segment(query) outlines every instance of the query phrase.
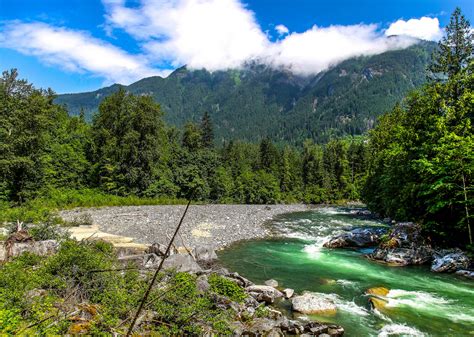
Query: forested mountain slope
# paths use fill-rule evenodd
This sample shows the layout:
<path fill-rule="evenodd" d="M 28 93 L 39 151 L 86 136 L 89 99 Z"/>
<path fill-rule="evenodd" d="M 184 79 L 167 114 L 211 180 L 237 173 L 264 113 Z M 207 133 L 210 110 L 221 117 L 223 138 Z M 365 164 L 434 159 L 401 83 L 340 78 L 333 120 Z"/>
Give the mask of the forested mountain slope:
<path fill-rule="evenodd" d="M 165 120 L 179 127 L 189 120 L 198 121 L 206 110 L 214 122 L 217 141 L 236 139 L 257 140 L 267 135 L 276 141 L 299 142 L 307 137 L 319 141 L 326 141 L 331 135 L 360 134 L 372 127 L 377 116 L 390 109 L 410 91 L 425 82 L 426 68 L 435 44 L 423 41 L 407 49 L 388 52 L 370 57 L 361 57 L 348 60 L 328 70 L 309 77 L 296 76 L 289 71 L 282 69 L 278 70 L 259 64 L 249 64 L 244 69 L 210 72 L 203 70 L 189 70 L 184 67 L 178 69 L 166 78 L 156 77 L 145 78 L 124 88 L 131 93 L 152 95 L 166 113 Z M 56 103 L 65 104 L 72 115 L 78 115 L 82 108 L 88 119 L 95 113 L 100 102 L 108 95 L 118 90 L 120 86 L 116 84 L 93 92 L 61 95 L 56 99 Z"/>

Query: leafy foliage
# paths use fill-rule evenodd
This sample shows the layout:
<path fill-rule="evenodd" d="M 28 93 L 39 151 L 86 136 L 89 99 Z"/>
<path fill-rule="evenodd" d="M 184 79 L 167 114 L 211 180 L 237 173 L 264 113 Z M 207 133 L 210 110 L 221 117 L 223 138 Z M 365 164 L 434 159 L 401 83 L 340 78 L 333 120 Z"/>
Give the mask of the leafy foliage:
<path fill-rule="evenodd" d="M 211 274 L 208 279 L 210 286 L 211 291 L 223 296 L 227 297 L 233 301 L 240 302 L 244 301 L 246 297 L 244 290 L 240 287 L 233 281 L 219 275 L 215 274 Z"/>
<path fill-rule="evenodd" d="M 473 130 L 474 88 L 472 34 L 464 28 L 467 24 L 458 9 L 453 14 L 450 24 L 447 28 L 447 36 L 440 43 L 440 51 L 435 54 L 435 66 L 449 76 L 445 81 L 434 81 L 407 97 L 403 106 L 399 105 L 382 117 L 379 124 L 370 134 L 370 149 L 372 156 L 369 173 L 364 189 L 363 197 L 371 208 L 386 215 L 400 219 L 412 219 L 423 223 L 427 232 L 438 242 L 449 245 L 461 245 L 472 244 L 473 236 L 471 227 L 473 202 L 474 134 Z"/>
<path fill-rule="evenodd" d="M 129 269 L 122 273 L 107 271 L 120 267 L 110 245 L 99 241 L 91 243 L 67 241 L 62 244 L 58 253 L 46 258 L 25 254 L 5 264 L 0 267 L 0 334 L 21 334 L 60 335 L 78 333 L 97 335 L 116 333 L 124 334 L 128 325 L 124 324 L 130 319 L 143 295 L 150 275 L 142 277 L 137 270 Z M 147 319 L 141 324 L 137 333 L 141 331 L 167 335 L 198 334 L 203 332 L 202 325 L 212 326 L 215 333 L 226 334 L 230 333 L 229 324 L 235 317 L 227 310 L 217 308 L 212 300 L 213 292 L 201 293 L 197 290 L 195 276 L 185 273 L 162 273 L 158 279 L 158 285 L 152 290 L 147 308 L 153 314 L 153 318 Z M 87 315 L 78 322 L 71 313 L 76 315 L 81 312 Z"/>

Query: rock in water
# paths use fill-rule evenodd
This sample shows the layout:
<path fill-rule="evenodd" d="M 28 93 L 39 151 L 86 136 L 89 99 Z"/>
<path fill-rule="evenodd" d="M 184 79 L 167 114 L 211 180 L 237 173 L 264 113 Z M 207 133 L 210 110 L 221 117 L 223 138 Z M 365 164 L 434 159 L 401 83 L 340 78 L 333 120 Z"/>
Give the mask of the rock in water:
<path fill-rule="evenodd" d="M 434 253 L 434 260 L 431 267 L 431 271 L 436 272 L 443 272 L 450 273 L 455 272 L 459 270 L 468 268 L 470 264 L 470 259 L 459 249 L 452 249 L 448 250 L 442 250 Z"/>
<path fill-rule="evenodd" d="M 383 309 L 386 305 L 387 301 L 385 298 L 388 294 L 390 290 L 384 287 L 374 287 L 374 288 L 367 289 L 366 294 L 370 295 L 369 300 L 369 301 L 373 307 L 379 310 Z"/>
<path fill-rule="evenodd" d="M 277 288 L 279 284 L 278 283 L 276 280 L 272 279 L 268 280 L 264 282 L 266 284 L 264 285 L 270 286 L 276 288 Z"/>
<path fill-rule="evenodd" d="M 377 245 L 380 241 L 381 236 L 385 233 L 386 229 L 382 228 L 357 228 L 353 230 L 342 234 L 330 239 L 328 242 L 324 243 L 324 247 L 330 248 L 351 247 L 368 247 Z"/>
<path fill-rule="evenodd" d="M 410 222 L 406 223 L 400 223 L 393 226 L 392 227 L 388 236 L 373 253 L 368 255 L 369 258 L 391 264 L 403 266 L 408 265 L 417 265 L 429 262 L 432 258 L 433 251 L 429 243 L 425 240 L 421 234 L 421 226 Z"/>
<path fill-rule="evenodd" d="M 473 279 L 474 279 L 474 271 L 470 270 L 459 270 L 454 273 L 457 275 L 458 275 L 466 277 Z"/>
<path fill-rule="evenodd" d="M 286 296 L 284 297 L 288 299 L 291 298 L 293 296 L 294 292 L 294 290 L 290 288 L 287 288 L 283 290 L 283 294 Z"/>
<path fill-rule="evenodd" d="M 293 297 L 291 300 L 293 310 L 305 314 L 314 314 L 331 315 L 335 315 L 337 311 L 336 305 L 330 300 L 326 298 L 323 294 L 307 292 L 304 292 L 302 295 Z"/>

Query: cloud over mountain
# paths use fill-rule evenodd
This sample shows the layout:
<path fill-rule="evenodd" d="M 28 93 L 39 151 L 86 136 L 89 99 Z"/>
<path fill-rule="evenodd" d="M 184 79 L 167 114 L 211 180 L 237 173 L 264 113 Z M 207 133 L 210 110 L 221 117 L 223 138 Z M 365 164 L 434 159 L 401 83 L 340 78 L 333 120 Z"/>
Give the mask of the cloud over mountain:
<path fill-rule="evenodd" d="M 425 40 L 431 40 L 435 41 L 441 39 L 443 32 L 439 25 L 439 21 L 437 18 L 423 17 L 419 19 L 411 19 L 406 21 L 401 19 L 391 24 L 385 32 L 386 36 L 395 35 L 408 36 L 417 38 Z"/>
<path fill-rule="evenodd" d="M 22 53 L 35 56 L 47 63 L 57 65 L 70 71 L 89 72 L 110 82 L 120 82 L 126 84 L 143 77 L 154 75 L 167 75 L 170 69 L 185 65 L 191 68 L 205 68 L 211 71 L 239 67 L 249 61 L 258 61 L 277 67 L 285 67 L 299 74 L 314 74 L 351 57 L 377 54 L 390 50 L 408 47 L 418 39 L 437 40 L 441 35 L 438 19 L 425 17 L 419 19 L 399 20 L 393 23 L 384 31 L 376 24 L 336 25 L 326 27 L 314 26 L 304 32 L 292 32 L 282 23 L 274 27 L 280 37 L 275 41 L 261 28 L 254 14 L 239 0 L 140 0 L 132 5 L 124 0 L 102 0 L 105 11 L 105 31 L 112 35 L 116 31 L 125 32 L 136 41 L 140 54 L 132 54 L 110 43 L 93 37 L 87 32 L 35 22 L 9 21 L 0 25 L 0 46 L 14 49 Z M 388 35 L 399 35 L 394 38 Z"/>

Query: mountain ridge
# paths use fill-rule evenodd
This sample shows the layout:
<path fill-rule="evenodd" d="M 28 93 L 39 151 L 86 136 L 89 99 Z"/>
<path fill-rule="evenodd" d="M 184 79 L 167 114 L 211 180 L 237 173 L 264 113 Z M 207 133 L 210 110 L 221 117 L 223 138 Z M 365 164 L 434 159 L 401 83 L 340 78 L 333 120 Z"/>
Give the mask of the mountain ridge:
<path fill-rule="evenodd" d="M 372 56 L 363 56 L 346 60 L 326 70 L 312 76 L 299 76 L 286 69 L 277 69 L 262 64 L 252 63 L 243 68 L 210 72 L 206 70 L 188 70 L 185 66 L 177 69 L 166 78 L 155 76 L 142 79 L 127 86 L 116 84 L 92 92 L 58 95 L 56 103 L 65 105 L 71 115 L 78 115 L 83 108 L 89 121 L 103 98 L 122 87 L 130 93 L 141 95 L 150 94 L 161 106 L 165 113 L 165 120 L 172 125 L 181 126 L 188 121 L 198 121 L 206 110 L 215 123 L 216 139 L 220 142 L 237 138 L 252 141 L 268 136 L 278 142 L 299 142 L 307 138 L 322 142 L 334 136 L 364 133 L 374 125 L 377 116 L 388 110 L 411 90 L 423 84 L 426 79 L 426 68 L 436 43 L 422 41 L 403 50 L 395 50 Z"/>

